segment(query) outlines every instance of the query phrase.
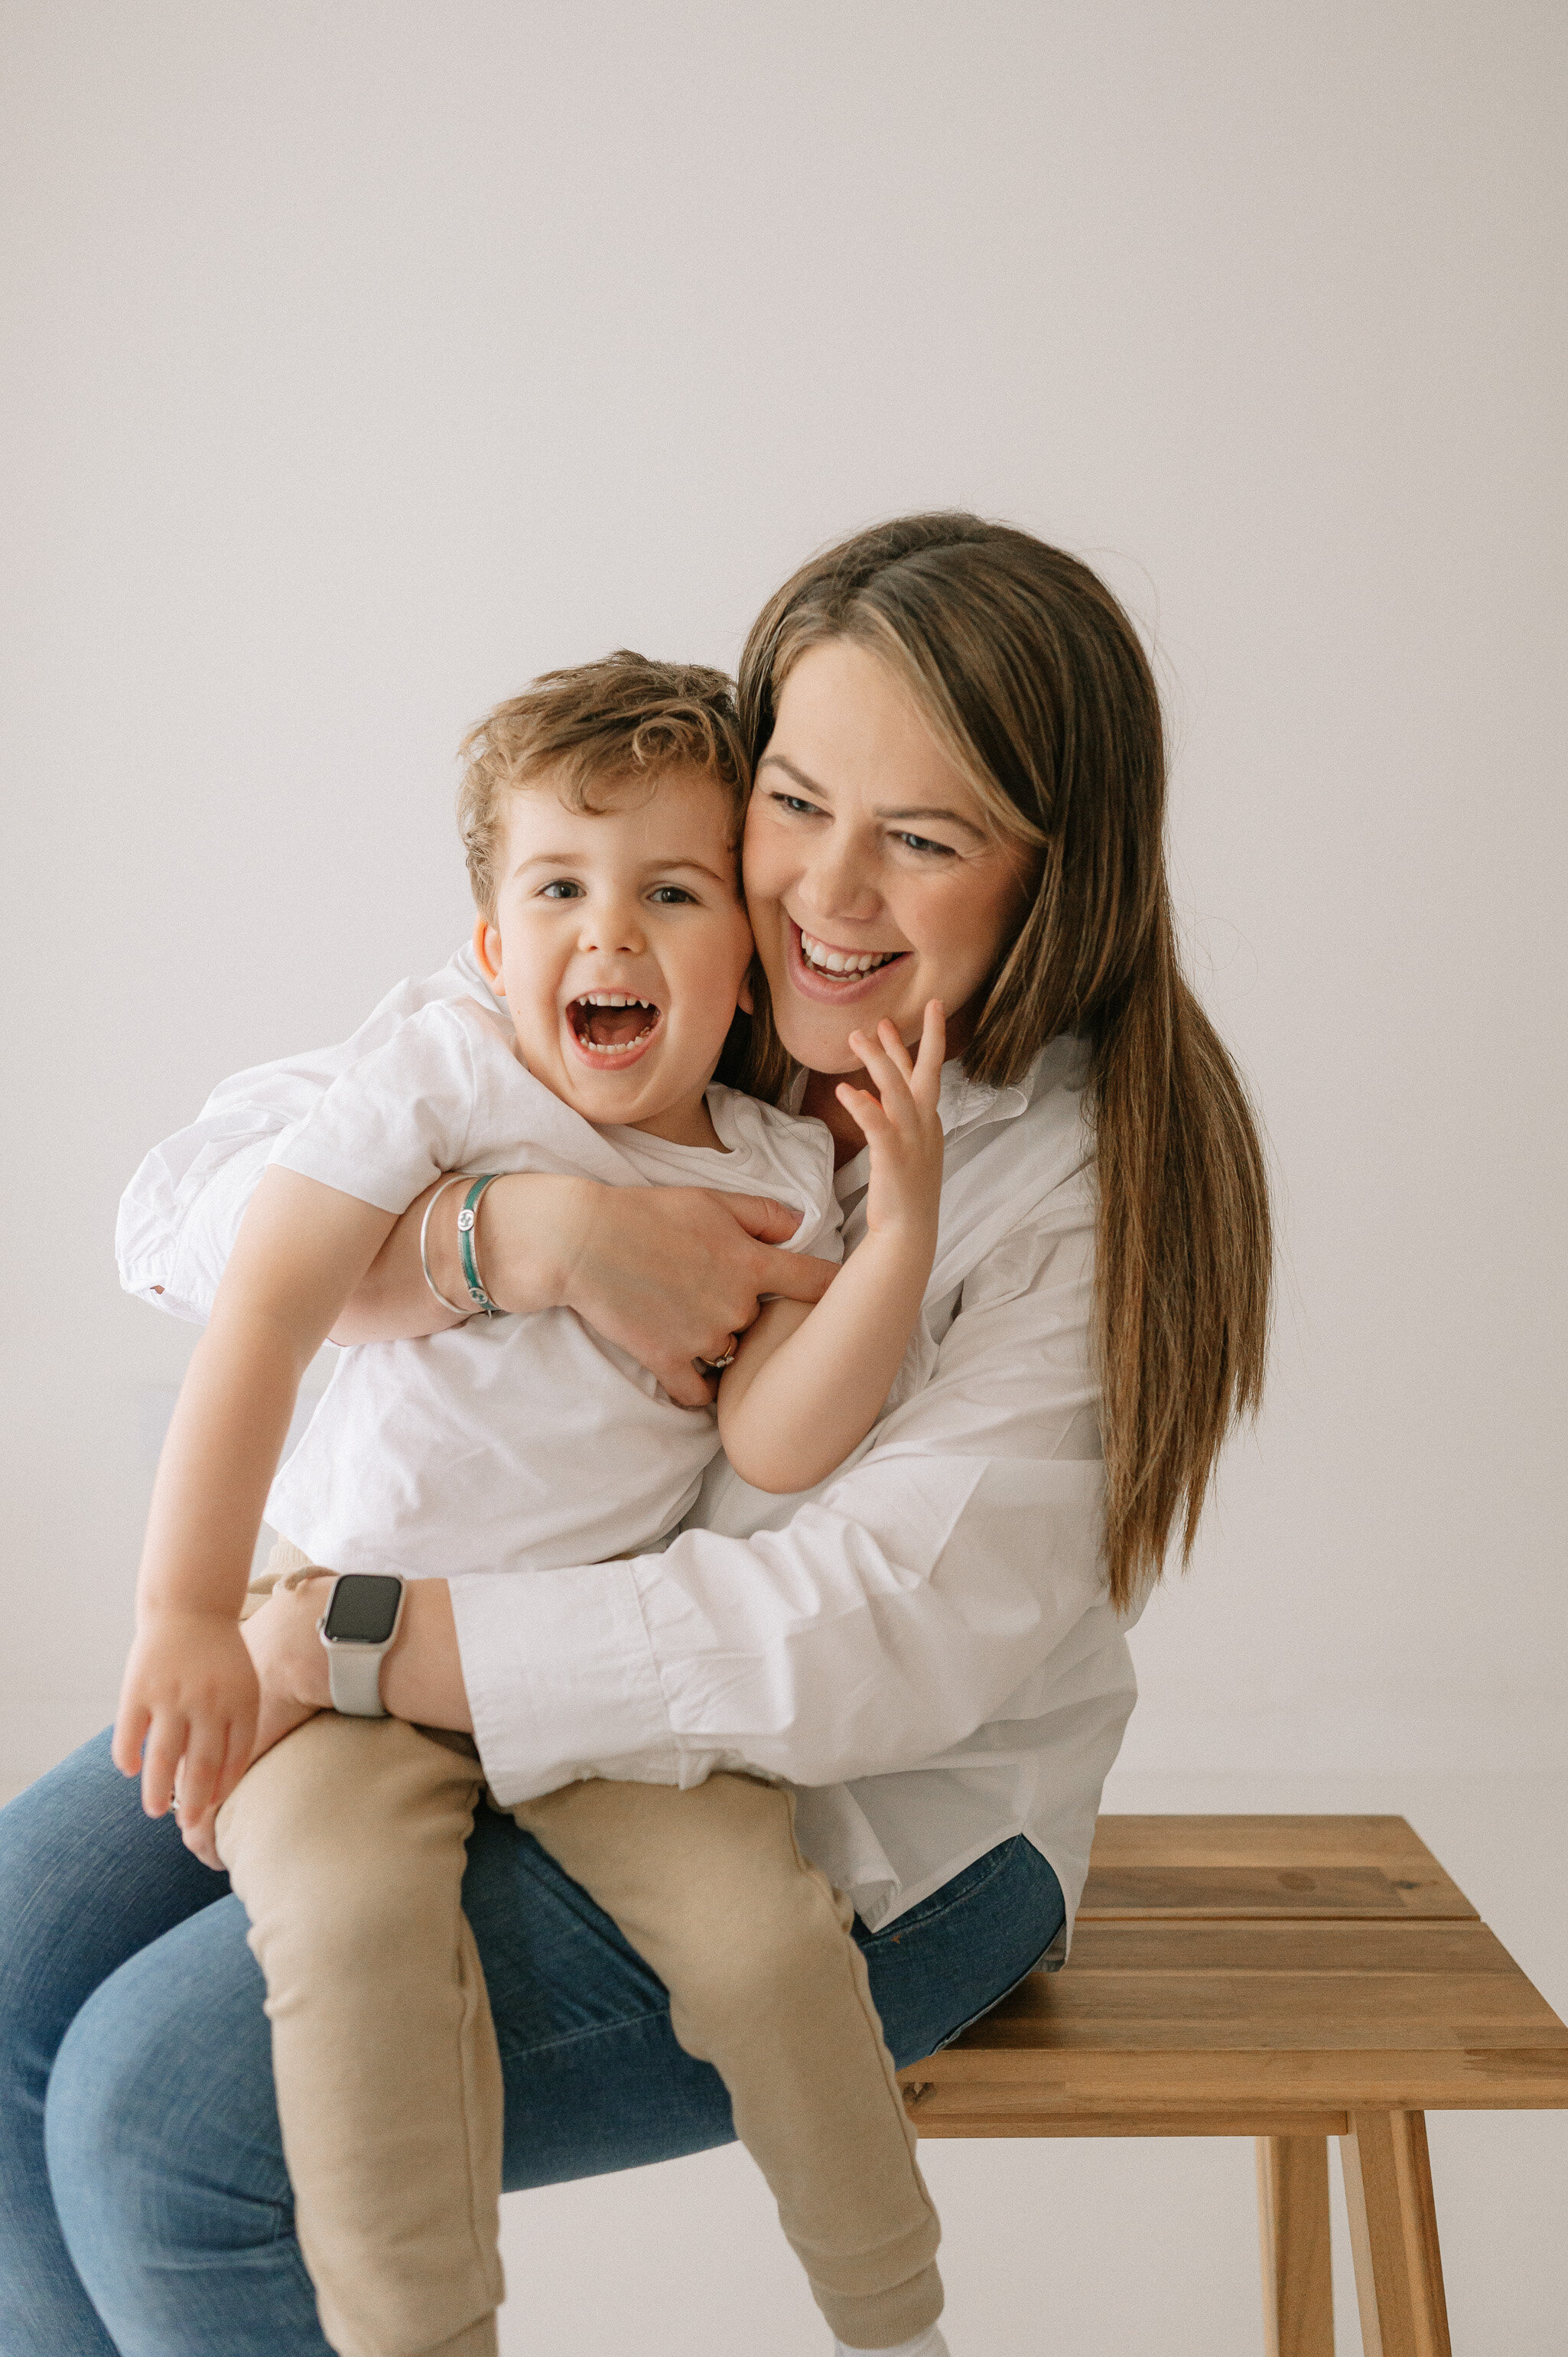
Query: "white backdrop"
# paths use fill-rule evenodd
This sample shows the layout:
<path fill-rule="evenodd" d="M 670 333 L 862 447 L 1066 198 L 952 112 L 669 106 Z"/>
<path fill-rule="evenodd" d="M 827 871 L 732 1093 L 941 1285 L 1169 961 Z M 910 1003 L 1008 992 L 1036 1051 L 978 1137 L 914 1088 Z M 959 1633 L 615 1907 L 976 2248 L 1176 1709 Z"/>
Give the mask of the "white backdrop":
<path fill-rule="evenodd" d="M 1174 865 L 1197 982 L 1255 1086 L 1277 1164 L 1283 1275 L 1274 1373 L 1261 1426 L 1234 1448 L 1191 1573 L 1146 1618 L 1127 1770 L 1162 1776 L 1562 1773 L 1568 1631 L 1560 1502 L 1565 1319 L 1563 1071 L 1563 111 L 1568 17 L 1549 5 L 998 1 L 549 7 L 498 0 L 59 0 L 7 11 L 5 726 L 10 872 L 5 1430 L 16 1469 L 6 1503 L 0 1785 L 21 1782 L 108 1714 L 124 1635 L 150 1455 L 189 1334 L 116 1293 L 111 1243 L 115 1198 L 141 1154 L 231 1069 L 346 1030 L 394 978 L 441 959 L 470 922 L 449 807 L 464 726 L 540 668 L 623 644 L 729 664 L 763 596 L 813 545 L 902 508 L 961 503 L 1016 521 L 1088 556 L 1128 601 L 1155 649 L 1176 741 Z"/>

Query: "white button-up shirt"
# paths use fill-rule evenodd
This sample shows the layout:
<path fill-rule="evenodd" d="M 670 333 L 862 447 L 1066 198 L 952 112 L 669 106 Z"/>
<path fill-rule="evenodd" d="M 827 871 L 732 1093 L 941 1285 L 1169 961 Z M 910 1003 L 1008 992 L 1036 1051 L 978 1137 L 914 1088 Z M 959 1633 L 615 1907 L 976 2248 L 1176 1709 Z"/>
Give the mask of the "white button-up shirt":
<path fill-rule="evenodd" d="M 715 1769 L 745 1767 L 797 1786 L 801 1846 L 878 1929 L 1003 1840 L 1024 1834 L 1055 1867 L 1071 1914 L 1081 1889 L 1100 1795 L 1136 1695 L 1125 1627 L 1109 1602 L 1102 1556 L 1103 1486 L 1090 1343 L 1095 1189 L 1079 1043 L 1063 1038 L 1044 1049 L 1019 1086 L 996 1092 L 947 1066 L 940 1102 L 947 1154 L 938 1246 L 920 1329 L 886 1411 L 858 1450 L 814 1491 L 789 1500 L 750 1491 L 718 1459 L 684 1528 L 665 1548 L 620 1562 L 469 1577 L 452 1582 L 465 1677 L 482 1759 L 499 1799 L 522 1799 L 585 1774 L 692 1785 Z M 467 950 L 427 981 L 400 985 L 346 1044 L 256 1069 L 220 1086 L 196 1123 L 149 1155 L 122 1203 L 117 1251 L 126 1288 L 198 1321 L 207 1316 L 246 1202 L 279 1136 L 306 1117 L 334 1077 L 431 999 L 477 995 L 483 983 Z M 864 1232 L 865 1157 L 837 1174 L 848 1250 Z"/>

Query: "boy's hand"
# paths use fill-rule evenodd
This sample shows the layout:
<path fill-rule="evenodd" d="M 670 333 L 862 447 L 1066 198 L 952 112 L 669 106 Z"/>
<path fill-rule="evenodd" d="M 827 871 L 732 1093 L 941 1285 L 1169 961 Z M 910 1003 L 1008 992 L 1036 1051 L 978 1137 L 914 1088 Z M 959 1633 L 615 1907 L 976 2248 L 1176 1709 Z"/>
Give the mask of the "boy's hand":
<path fill-rule="evenodd" d="M 886 1018 L 878 1025 L 876 1039 L 856 1030 L 849 1035 L 849 1045 L 861 1058 L 877 1094 L 842 1082 L 834 1092 L 867 1137 L 871 1168 L 866 1204 L 867 1233 L 915 1232 L 934 1242 L 941 1188 L 944 1144 L 938 1106 L 945 1052 L 945 1019 L 942 1003 L 933 998 L 926 1007 L 918 1051 L 913 1064 L 894 1024 Z"/>
<path fill-rule="evenodd" d="M 124 1676 L 112 1749 L 115 1765 L 128 1777 L 141 1772 L 143 1807 L 151 1817 L 162 1816 L 176 1801 L 181 1825 L 208 1815 L 233 1791 L 250 1760 L 260 1704 L 258 1679 L 237 1621 L 226 1615 L 156 1609 L 142 1613 Z"/>

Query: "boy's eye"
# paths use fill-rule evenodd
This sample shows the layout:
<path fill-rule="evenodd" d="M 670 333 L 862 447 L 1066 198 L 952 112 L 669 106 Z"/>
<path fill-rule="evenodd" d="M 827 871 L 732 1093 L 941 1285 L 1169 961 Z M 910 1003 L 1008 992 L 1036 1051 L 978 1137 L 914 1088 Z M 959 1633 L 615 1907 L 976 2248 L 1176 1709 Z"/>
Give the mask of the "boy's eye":
<path fill-rule="evenodd" d="M 542 889 L 541 897 L 551 899 L 567 899 L 584 896 L 584 887 L 571 879 L 557 879 L 545 886 Z"/>
<path fill-rule="evenodd" d="M 666 886 L 653 888 L 650 897 L 656 903 L 662 905 L 673 905 L 692 902 L 694 897 L 682 888 Z"/>

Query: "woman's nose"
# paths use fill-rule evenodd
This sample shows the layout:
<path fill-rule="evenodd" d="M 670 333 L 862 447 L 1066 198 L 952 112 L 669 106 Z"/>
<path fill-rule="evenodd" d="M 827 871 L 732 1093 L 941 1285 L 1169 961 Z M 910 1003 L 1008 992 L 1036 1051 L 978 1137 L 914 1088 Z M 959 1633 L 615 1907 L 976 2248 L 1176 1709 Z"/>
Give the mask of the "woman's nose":
<path fill-rule="evenodd" d="M 846 831 L 835 828 L 823 831 L 826 838 L 813 846 L 811 857 L 800 872 L 797 889 L 800 899 L 818 919 L 865 921 L 876 914 L 882 899 L 866 846 Z"/>

